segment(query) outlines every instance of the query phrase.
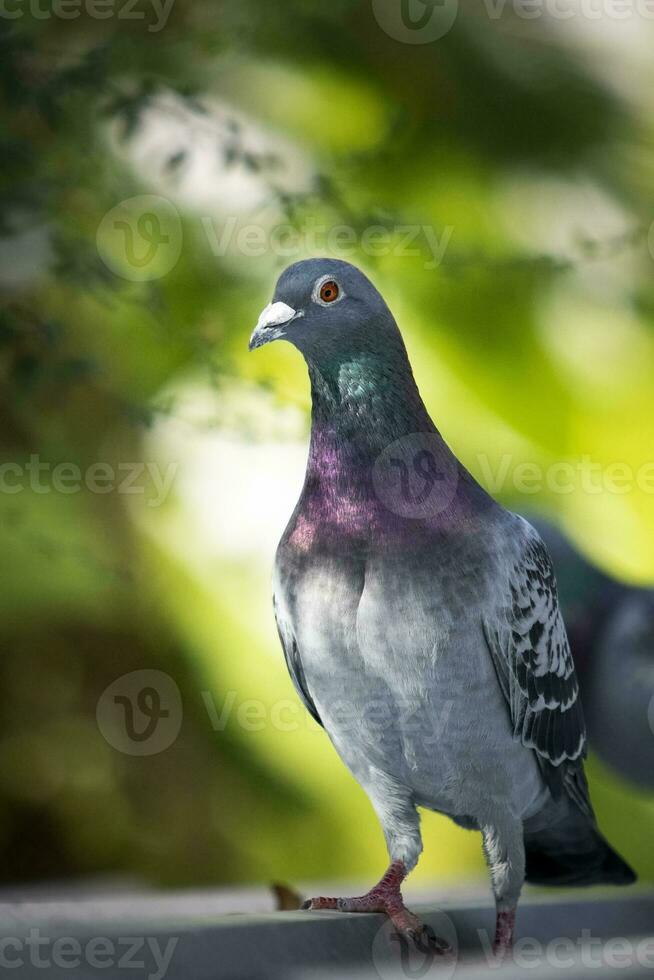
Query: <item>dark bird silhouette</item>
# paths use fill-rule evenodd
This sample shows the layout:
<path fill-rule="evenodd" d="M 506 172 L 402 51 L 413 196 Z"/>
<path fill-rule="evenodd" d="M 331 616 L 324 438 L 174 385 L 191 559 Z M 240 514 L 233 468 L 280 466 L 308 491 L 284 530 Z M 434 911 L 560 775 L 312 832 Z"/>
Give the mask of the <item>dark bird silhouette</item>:
<path fill-rule="evenodd" d="M 540 518 L 533 521 L 550 551 L 559 585 L 559 595 L 580 685 L 588 727 L 590 746 L 617 773 L 645 792 L 654 790 L 654 589 L 628 585 L 605 573 L 583 556 L 562 532 L 552 524 Z"/>

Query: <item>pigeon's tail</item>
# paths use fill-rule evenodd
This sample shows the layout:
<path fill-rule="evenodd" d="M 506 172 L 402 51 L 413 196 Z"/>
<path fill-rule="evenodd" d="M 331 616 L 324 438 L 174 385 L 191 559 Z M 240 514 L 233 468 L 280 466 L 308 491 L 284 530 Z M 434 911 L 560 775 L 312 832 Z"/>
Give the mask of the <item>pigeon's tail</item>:
<path fill-rule="evenodd" d="M 526 880 L 530 883 L 547 886 L 581 886 L 601 884 L 628 885 L 636 881 L 636 875 L 629 865 L 614 851 L 598 832 L 594 847 L 589 850 L 569 852 L 553 839 L 542 839 L 541 835 L 533 837 L 525 835 L 526 863 Z"/>
<path fill-rule="evenodd" d="M 534 884 L 549 886 L 581 886 L 601 884 L 628 885 L 636 881 L 636 875 L 629 865 L 614 851 L 599 831 L 593 819 L 579 810 L 571 801 L 552 804 L 536 818 L 524 822 L 524 838 L 526 857 L 526 880 Z"/>

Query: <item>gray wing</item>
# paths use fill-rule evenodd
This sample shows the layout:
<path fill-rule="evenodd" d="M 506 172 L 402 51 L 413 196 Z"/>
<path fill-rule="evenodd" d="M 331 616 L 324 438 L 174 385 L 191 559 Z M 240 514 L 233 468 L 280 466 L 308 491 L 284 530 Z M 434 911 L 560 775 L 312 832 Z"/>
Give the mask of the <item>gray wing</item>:
<path fill-rule="evenodd" d="M 577 774 L 586 751 L 586 733 L 574 665 L 558 602 L 556 582 L 551 562 L 545 546 L 534 529 L 520 518 L 525 533 L 524 546 L 510 570 L 507 591 L 494 619 L 483 624 L 500 685 L 506 698 L 515 735 L 527 747 L 534 749 L 548 782 L 554 780 L 550 767 L 559 768 L 559 774 L 571 795 L 576 796 L 575 787 L 583 777 Z M 584 803 L 586 795 L 582 789 L 578 803 Z"/>
<path fill-rule="evenodd" d="M 322 726 L 322 722 L 309 691 L 296 639 L 291 625 L 288 621 L 274 595 L 273 596 L 273 607 L 279 636 L 288 670 L 296 690 L 308 711 L 317 722 Z"/>

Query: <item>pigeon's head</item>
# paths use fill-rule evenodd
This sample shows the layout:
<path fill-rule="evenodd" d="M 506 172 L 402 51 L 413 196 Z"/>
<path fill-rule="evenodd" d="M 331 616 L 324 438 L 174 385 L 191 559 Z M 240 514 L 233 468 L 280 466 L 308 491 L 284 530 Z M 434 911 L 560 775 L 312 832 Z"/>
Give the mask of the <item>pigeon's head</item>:
<path fill-rule="evenodd" d="M 381 295 L 365 275 L 353 265 L 337 259 L 320 258 L 300 261 L 287 268 L 278 279 L 272 302 L 265 307 L 251 336 L 249 347 L 253 350 L 273 340 L 285 339 L 292 343 L 310 360 L 319 360 L 322 355 L 351 353 L 377 346 L 382 349 L 390 336 L 398 335 L 397 327 Z"/>

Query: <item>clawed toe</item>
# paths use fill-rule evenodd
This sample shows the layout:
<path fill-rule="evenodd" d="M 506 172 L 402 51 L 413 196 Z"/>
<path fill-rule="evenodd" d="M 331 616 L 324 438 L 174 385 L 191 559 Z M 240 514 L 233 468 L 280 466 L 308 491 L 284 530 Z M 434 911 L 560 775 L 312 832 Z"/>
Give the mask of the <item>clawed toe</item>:
<path fill-rule="evenodd" d="M 338 910 L 340 900 L 336 898 L 331 898 L 317 897 L 306 900 L 301 906 L 301 910 Z"/>
<path fill-rule="evenodd" d="M 453 955 L 453 950 L 450 944 L 445 940 L 435 935 L 434 931 L 427 925 L 423 925 L 419 928 L 409 930 L 404 933 L 415 945 L 422 953 L 432 952 L 437 955 L 446 957 Z"/>
<path fill-rule="evenodd" d="M 372 894 L 359 897 L 335 898 L 313 898 L 304 902 L 301 908 L 305 910 L 335 910 L 345 912 L 385 912 L 386 908 L 384 903 Z"/>

